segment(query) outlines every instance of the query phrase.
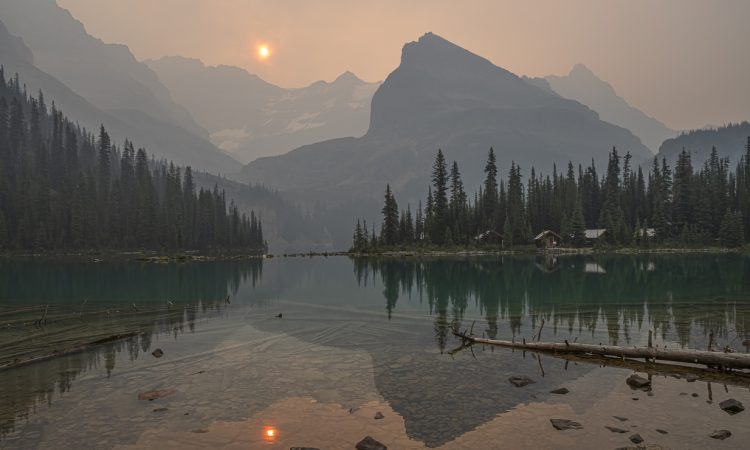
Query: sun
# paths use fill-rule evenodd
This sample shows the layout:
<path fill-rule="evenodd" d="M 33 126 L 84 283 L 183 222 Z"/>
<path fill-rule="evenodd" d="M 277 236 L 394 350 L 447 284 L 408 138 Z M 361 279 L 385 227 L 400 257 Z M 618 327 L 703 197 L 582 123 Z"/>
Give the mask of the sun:
<path fill-rule="evenodd" d="M 261 59 L 267 59 L 270 55 L 270 50 L 268 46 L 268 45 L 263 44 L 258 47 L 258 57 Z"/>

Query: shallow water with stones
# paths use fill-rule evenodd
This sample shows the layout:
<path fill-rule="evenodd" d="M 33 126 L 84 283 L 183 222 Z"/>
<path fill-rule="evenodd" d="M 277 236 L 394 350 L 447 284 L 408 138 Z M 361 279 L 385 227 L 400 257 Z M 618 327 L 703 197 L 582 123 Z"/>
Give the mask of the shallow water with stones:
<path fill-rule="evenodd" d="M 451 330 L 472 328 L 475 334 L 500 339 L 530 339 L 541 330 L 541 340 L 645 346 L 650 329 L 656 345 L 704 349 L 712 331 L 718 344 L 746 353 L 743 342 L 750 338 L 750 258 L 742 255 L 634 255 L 630 256 L 383 258 L 292 258 L 164 264 L 24 260 L 0 262 L 0 365 L 46 356 L 42 361 L 0 370 L 0 448 L 288 448 L 294 446 L 350 449 L 367 434 L 394 449 L 447 448 L 615 448 L 634 444 L 628 439 L 636 433 L 648 444 L 671 448 L 739 448 L 750 441 L 747 411 L 732 415 L 720 410 L 719 403 L 732 397 L 750 406 L 748 383 L 689 381 L 684 377 L 652 376 L 652 391 L 632 390 L 624 381 L 634 370 L 480 346 L 453 352 L 459 345 Z M 577 421 L 584 429 L 557 431 L 549 423 L 554 417 Z M 516 388 L 507 378 L 525 375 L 535 382 Z M 722 441 L 708 436 L 716 429 L 730 430 L 732 436 Z M 97 345 L 80 346 L 115 335 L 131 336 Z M 138 395 L 160 390 L 161 398 L 140 401 Z M 549 392 L 563 386 L 570 391 L 563 396 Z M 164 352 L 159 359 L 151 354 L 157 348 Z M 57 357 L 62 350 L 83 348 Z"/>

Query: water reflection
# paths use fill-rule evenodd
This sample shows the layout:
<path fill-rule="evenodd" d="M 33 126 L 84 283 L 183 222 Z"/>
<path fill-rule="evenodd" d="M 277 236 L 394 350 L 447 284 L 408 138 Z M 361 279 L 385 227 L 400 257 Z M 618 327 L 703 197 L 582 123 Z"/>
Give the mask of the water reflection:
<path fill-rule="evenodd" d="M 76 378 L 91 369 L 104 368 L 108 377 L 112 374 L 119 354 L 127 354 L 129 362 L 136 360 L 140 354 L 149 352 L 154 339 L 161 335 L 177 336 L 186 332 L 194 333 L 197 320 L 219 314 L 226 305 L 226 296 L 235 294 L 242 284 L 256 285 L 262 274 L 262 259 L 238 262 L 210 262 L 195 264 L 71 263 L 44 261 L 0 262 L 0 343 L 0 365 L 23 363 L 18 367 L 0 370 L 0 437 L 14 431 L 17 420 L 25 420 L 38 404 L 51 404 L 54 397 L 68 392 Z M 87 344 L 117 336 L 129 336 L 93 346 Z M 44 310 L 49 311 L 43 323 L 36 323 Z M 24 362 L 40 358 L 44 359 L 35 363 Z M 65 355 L 48 358 L 61 353 Z"/>
<path fill-rule="evenodd" d="M 597 330 L 607 330 L 607 342 L 613 345 L 631 344 L 634 332 L 651 326 L 663 340 L 673 340 L 684 346 L 702 344 L 702 338 L 712 331 L 727 345 L 739 350 L 750 329 L 750 265 L 745 257 L 738 255 L 706 256 L 702 255 L 660 256 L 639 256 L 488 258 L 472 259 L 438 258 L 432 259 L 354 258 L 355 277 L 362 287 L 380 276 L 389 320 L 393 314 L 400 296 L 418 296 L 426 300 L 434 320 L 435 339 L 440 350 L 444 352 L 451 324 L 463 323 L 466 311 L 473 308 L 483 315 L 486 327 L 482 331 L 488 338 L 498 338 L 498 322 L 508 322 L 505 337 L 530 336 L 529 330 L 521 330 L 525 319 L 531 331 L 543 320 L 548 324 L 542 336 L 552 341 L 563 329 L 568 335 L 585 338 L 584 331 L 594 340 Z"/>
<path fill-rule="evenodd" d="M 551 358 L 489 348 L 449 355 L 457 343 L 450 331 L 474 325 L 475 332 L 491 338 L 530 338 L 545 320 L 541 339 L 640 344 L 647 329 L 657 330 L 658 342 L 704 348 L 710 330 L 721 344 L 746 352 L 740 343 L 748 337 L 750 313 L 750 265 L 747 257 L 736 255 L 645 256 L 585 256 L 497 258 L 302 258 L 190 264 L 71 264 L 48 262 L 0 263 L 0 312 L 2 320 L 0 360 L 43 354 L 53 347 L 64 348 L 119 333 L 138 331 L 142 334 L 46 361 L 0 372 L 0 437 L 8 434 L 50 403 L 96 368 L 108 377 L 124 361 L 134 361 L 153 349 L 160 336 L 178 337 L 198 330 L 183 355 L 196 355 L 208 365 L 181 371 L 177 365 L 150 370 L 147 379 L 160 389 L 172 387 L 178 378 L 193 390 L 173 402 L 194 405 L 203 417 L 233 419 L 260 411 L 297 390 L 297 394 L 352 407 L 362 404 L 365 383 L 373 381 L 378 395 L 403 418 L 408 436 L 434 447 L 457 438 L 524 402 L 546 400 L 550 390 L 595 371 L 597 366 L 570 364 Z M 213 392 L 205 385 L 188 383 L 193 374 L 215 369 L 227 383 Z M 508 376 L 531 375 L 537 382 L 523 389 L 508 388 Z M 202 319 L 223 317 L 223 327 L 200 326 Z M 45 327 L 33 326 L 48 303 L 49 313 Z M 142 385 L 120 381 L 131 397 Z M 130 436 L 148 425 L 132 419 Z M 254 430 L 268 438 L 268 428 Z M 169 352 L 180 350 L 178 339 Z M 102 444 L 89 435 L 91 445 Z M 106 438 L 116 444 L 120 436 Z M 231 306 L 224 301 L 231 294 Z"/>

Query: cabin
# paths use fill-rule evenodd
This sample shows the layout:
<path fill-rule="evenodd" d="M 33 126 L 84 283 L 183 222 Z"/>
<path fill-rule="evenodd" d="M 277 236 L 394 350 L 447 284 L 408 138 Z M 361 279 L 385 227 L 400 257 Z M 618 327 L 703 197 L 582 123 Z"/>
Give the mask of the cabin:
<path fill-rule="evenodd" d="M 656 235 L 656 230 L 653 228 L 641 228 L 643 229 L 636 230 L 634 233 L 634 237 L 639 238 L 637 237 L 644 238 L 654 238 Z"/>
<path fill-rule="evenodd" d="M 585 238 L 588 242 L 592 242 L 604 237 L 607 232 L 608 231 L 605 229 L 586 229 L 585 232 Z"/>
<path fill-rule="evenodd" d="M 503 236 L 499 233 L 493 230 L 487 230 L 477 235 L 474 239 L 477 243 L 481 244 L 490 245 L 503 245 Z"/>
<path fill-rule="evenodd" d="M 561 236 L 557 233 L 553 231 L 549 230 L 544 230 L 535 237 L 534 240 L 537 246 L 537 247 L 550 248 L 555 248 L 560 244 L 562 240 Z"/>

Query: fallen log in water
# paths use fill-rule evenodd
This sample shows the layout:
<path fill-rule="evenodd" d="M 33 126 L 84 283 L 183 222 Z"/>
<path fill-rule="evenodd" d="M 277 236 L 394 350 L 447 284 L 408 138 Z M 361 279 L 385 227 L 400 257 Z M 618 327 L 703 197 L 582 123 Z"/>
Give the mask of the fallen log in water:
<path fill-rule="evenodd" d="M 133 338 L 144 333 L 139 331 L 113 335 L 109 336 L 90 342 L 63 349 L 54 349 L 51 353 L 39 356 L 35 356 L 24 359 L 18 359 L 0 364 L 0 371 L 25 366 L 44 361 L 85 351 L 97 346 Z"/>
<path fill-rule="evenodd" d="M 498 346 L 517 349 L 550 353 L 585 354 L 606 357 L 611 357 L 645 359 L 653 361 L 657 360 L 706 365 L 727 369 L 750 369 L 750 354 L 725 351 L 706 351 L 686 349 L 673 349 L 654 347 L 630 347 L 573 343 L 567 341 L 561 343 L 514 341 L 496 340 L 476 337 L 468 333 L 454 332 L 454 334 L 465 342 Z"/>
<path fill-rule="evenodd" d="M 624 368 L 654 376 L 669 376 L 694 381 L 707 382 L 710 390 L 710 383 L 726 384 L 750 388 L 750 373 L 743 371 L 720 371 L 715 369 L 697 366 L 667 363 L 650 362 L 628 359 L 581 354 L 562 353 L 554 354 L 544 353 L 553 357 L 576 363 L 596 364 L 602 366 Z"/>

